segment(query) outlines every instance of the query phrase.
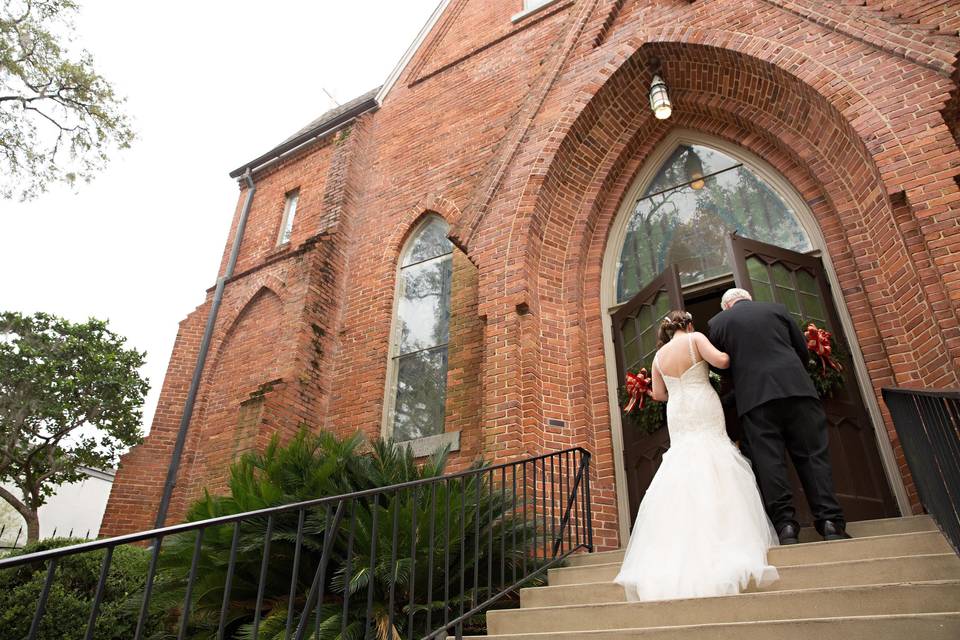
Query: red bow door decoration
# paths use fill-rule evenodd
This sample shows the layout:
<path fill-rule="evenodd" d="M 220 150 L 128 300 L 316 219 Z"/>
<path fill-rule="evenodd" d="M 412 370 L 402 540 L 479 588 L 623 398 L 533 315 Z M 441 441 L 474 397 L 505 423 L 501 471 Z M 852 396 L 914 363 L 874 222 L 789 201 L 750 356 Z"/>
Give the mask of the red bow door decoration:
<path fill-rule="evenodd" d="M 652 379 L 649 377 L 645 368 L 641 368 L 637 374 L 629 372 L 626 375 L 626 389 L 629 396 L 629 401 L 624 408 L 624 413 L 629 413 L 636 407 L 643 411 L 647 392 L 652 388 Z"/>
<path fill-rule="evenodd" d="M 806 335 L 808 350 L 819 356 L 824 374 L 826 373 L 827 365 L 838 371 L 843 371 L 842 365 L 832 358 L 831 333 L 823 329 L 818 328 L 813 322 L 808 324 L 805 335 Z"/>

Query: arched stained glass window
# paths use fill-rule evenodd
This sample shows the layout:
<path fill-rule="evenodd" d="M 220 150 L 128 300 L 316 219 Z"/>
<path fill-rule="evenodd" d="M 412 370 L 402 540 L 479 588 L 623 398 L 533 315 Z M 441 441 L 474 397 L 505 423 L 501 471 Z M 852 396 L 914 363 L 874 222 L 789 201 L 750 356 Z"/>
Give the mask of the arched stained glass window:
<path fill-rule="evenodd" d="M 391 344 L 391 372 L 393 383 L 389 406 L 390 437 L 396 441 L 407 441 L 444 433 L 451 280 L 452 276 L 451 257 L 453 247 L 447 238 L 448 226 L 443 219 L 432 215 L 424 221 L 414 233 L 401 257 L 395 331 Z"/>
<path fill-rule="evenodd" d="M 629 300 L 671 263 L 677 265 L 682 286 L 691 285 L 731 272 L 725 245 L 725 236 L 734 231 L 741 236 L 800 252 L 808 252 L 812 246 L 794 211 L 778 193 L 750 167 L 719 150 L 699 144 L 682 144 L 676 148 L 656 174 L 633 209 L 619 257 L 616 286 L 618 304 Z"/>

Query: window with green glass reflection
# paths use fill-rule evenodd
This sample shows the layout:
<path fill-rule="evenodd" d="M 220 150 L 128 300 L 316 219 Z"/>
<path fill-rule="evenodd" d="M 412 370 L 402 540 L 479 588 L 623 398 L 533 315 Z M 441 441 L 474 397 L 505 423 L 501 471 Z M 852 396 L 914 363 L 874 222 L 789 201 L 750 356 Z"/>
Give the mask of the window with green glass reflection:
<path fill-rule="evenodd" d="M 826 309 L 814 275 L 803 268 L 796 268 L 780 262 L 768 263 L 756 256 L 749 256 L 746 261 L 748 271 L 753 289 L 754 300 L 765 302 L 777 302 L 785 305 L 794 319 L 805 324 L 811 322 L 822 328 L 831 328 Z"/>
<path fill-rule="evenodd" d="M 635 371 L 643 367 L 650 369 L 653 356 L 656 351 L 657 334 L 660 320 L 669 312 L 669 296 L 665 293 L 660 293 L 650 305 L 645 305 L 639 308 L 635 316 L 626 319 L 622 326 L 622 331 L 624 362 L 627 371 Z"/>
<path fill-rule="evenodd" d="M 628 222 L 625 240 L 620 253 L 617 277 L 617 302 L 623 302 L 630 299 L 670 264 L 677 264 L 682 286 L 690 285 L 731 272 L 723 238 L 734 230 L 741 236 L 800 252 L 807 252 L 813 247 L 794 212 L 779 194 L 748 166 L 716 149 L 697 144 L 678 146 L 657 173 L 636 205 Z"/>

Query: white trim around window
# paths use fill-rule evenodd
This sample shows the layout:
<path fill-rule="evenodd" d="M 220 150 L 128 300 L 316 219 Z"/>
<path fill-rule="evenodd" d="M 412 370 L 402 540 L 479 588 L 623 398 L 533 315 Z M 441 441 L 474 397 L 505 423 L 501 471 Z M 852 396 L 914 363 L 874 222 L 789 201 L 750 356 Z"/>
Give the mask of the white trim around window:
<path fill-rule="evenodd" d="M 278 239 L 278 246 L 289 243 L 291 237 L 299 199 L 299 187 L 286 193 L 284 203 L 284 210 L 280 227 L 280 231 Z"/>
<path fill-rule="evenodd" d="M 403 361 L 412 362 L 416 369 L 415 360 L 424 356 L 437 355 L 443 364 L 442 371 L 434 371 L 444 380 L 442 401 L 445 406 L 447 366 L 448 329 L 439 331 L 444 335 L 433 335 L 437 328 L 449 325 L 449 295 L 452 282 L 452 246 L 446 238 L 447 224 L 440 216 L 432 215 L 422 220 L 413 231 L 400 254 L 395 273 L 395 292 L 392 314 L 382 420 L 381 435 L 386 439 L 393 439 L 397 420 L 398 400 L 401 390 L 401 371 Z M 453 452 L 460 449 L 460 432 L 444 432 L 445 407 L 424 407 L 425 414 L 433 414 L 434 423 L 439 422 L 439 432 L 432 424 L 434 432 L 397 440 L 397 444 L 410 447 L 415 457 L 429 455 L 447 445 Z M 441 278 L 439 307 L 430 308 L 429 302 L 406 299 L 405 283 L 418 271 L 423 271 L 427 281 L 438 274 Z M 442 233 L 444 248 L 437 249 L 438 231 Z M 433 247 L 429 248 L 428 229 L 433 238 Z M 427 380 L 430 375 L 421 375 L 414 380 Z M 428 292 L 423 298 L 432 297 Z M 406 323 L 402 317 L 406 312 Z M 426 323 L 416 322 L 425 319 Z"/>

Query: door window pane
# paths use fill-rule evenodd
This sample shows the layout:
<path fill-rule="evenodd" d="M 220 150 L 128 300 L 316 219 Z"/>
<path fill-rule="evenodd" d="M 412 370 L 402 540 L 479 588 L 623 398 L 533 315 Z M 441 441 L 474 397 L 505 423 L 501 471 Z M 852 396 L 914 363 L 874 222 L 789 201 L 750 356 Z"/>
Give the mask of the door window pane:
<path fill-rule="evenodd" d="M 627 371 L 632 371 L 638 368 L 641 360 L 639 341 L 634 341 L 627 344 L 624 349 L 624 358 Z"/>
<path fill-rule="evenodd" d="M 652 358 L 656 350 L 656 344 L 660 321 L 669 311 L 669 296 L 662 292 L 655 297 L 651 303 L 639 307 L 635 316 L 629 318 L 623 323 L 624 353 L 624 363 L 628 371 L 634 371 L 644 367 L 650 370 L 652 363 Z"/>
<path fill-rule="evenodd" d="M 749 275 L 753 289 L 753 298 L 758 301 L 767 302 L 773 302 L 774 298 L 766 263 L 753 255 L 746 260 Z"/>
<path fill-rule="evenodd" d="M 636 320 L 631 318 L 622 324 L 622 332 L 624 343 L 629 342 L 635 339 L 637 335 Z"/>
<path fill-rule="evenodd" d="M 677 264 L 682 285 L 689 285 L 731 272 L 723 239 L 734 230 L 741 236 L 800 252 L 809 251 L 812 247 L 794 212 L 778 194 L 750 168 L 720 151 L 701 145 L 681 145 L 667 160 L 636 205 L 629 221 L 618 264 L 617 302 L 629 300 L 671 263 Z"/>

